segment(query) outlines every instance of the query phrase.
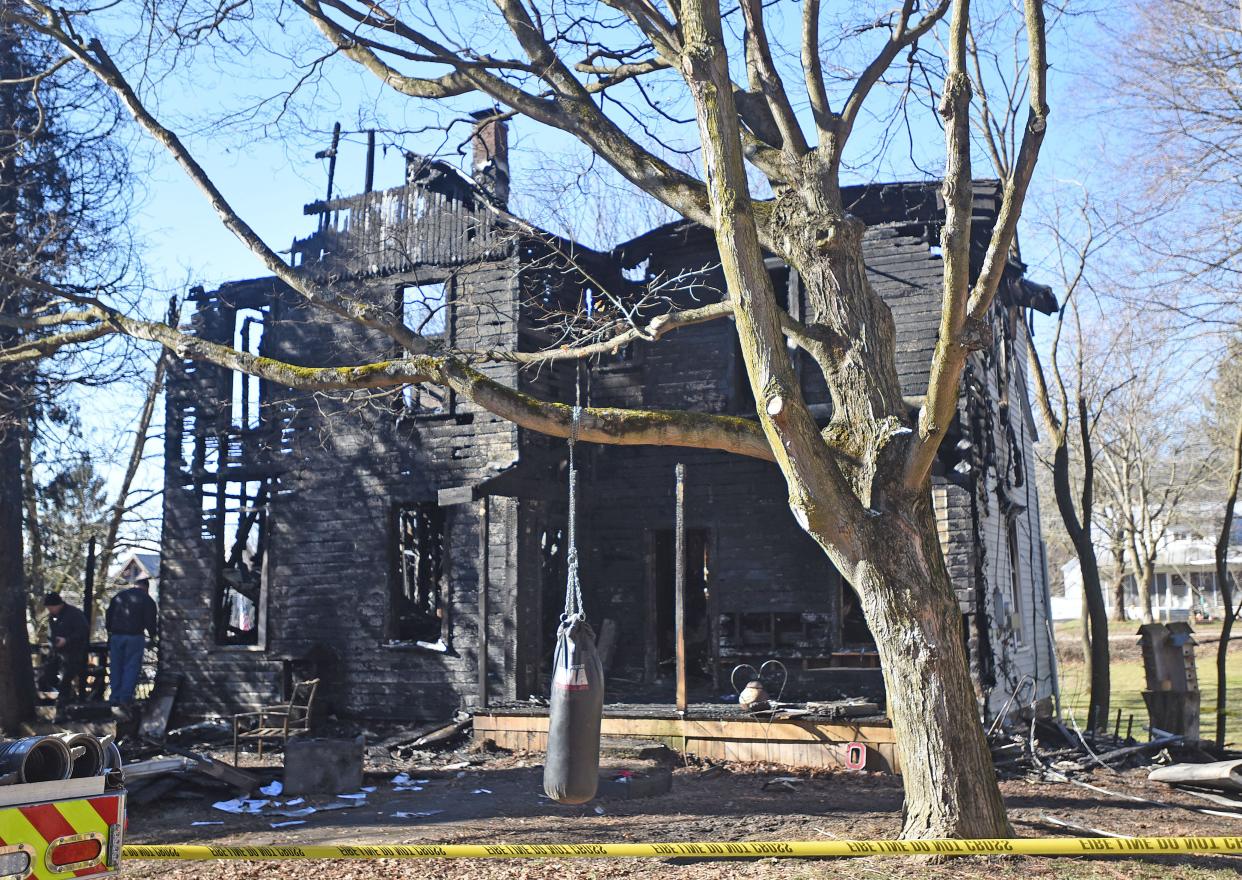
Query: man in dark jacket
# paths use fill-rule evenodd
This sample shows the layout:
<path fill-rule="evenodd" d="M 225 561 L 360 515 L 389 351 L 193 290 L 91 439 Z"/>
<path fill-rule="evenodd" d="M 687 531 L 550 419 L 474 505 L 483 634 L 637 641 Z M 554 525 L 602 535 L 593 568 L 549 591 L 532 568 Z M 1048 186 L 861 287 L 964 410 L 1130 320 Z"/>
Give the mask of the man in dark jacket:
<path fill-rule="evenodd" d="M 106 625 L 109 635 L 109 651 L 111 674 L 111 701 L 114 705 L 123 706 L 133 702 L 135 689 L 139 679 L 145 647 L 144 630 L 154 638 L 157 630 L 157 607 L 149 592 L 149 580 L 143 577 L 133 586 L 118 593 L 109 604 L 106 614 Z"/>
<path fill-rule="evenodd" d="M 80 609 L 66 603 L 59 593 L 52 592 L 45 595 L 44 604 L 50 616 L 50 637 L 53 649 L 60 661 L 60 680 L 58 690 L 58 703 L 64 705 L 77 699 L 79 682 L 84 672 L 89 636 L 89 627 L 86 617 Z"/>

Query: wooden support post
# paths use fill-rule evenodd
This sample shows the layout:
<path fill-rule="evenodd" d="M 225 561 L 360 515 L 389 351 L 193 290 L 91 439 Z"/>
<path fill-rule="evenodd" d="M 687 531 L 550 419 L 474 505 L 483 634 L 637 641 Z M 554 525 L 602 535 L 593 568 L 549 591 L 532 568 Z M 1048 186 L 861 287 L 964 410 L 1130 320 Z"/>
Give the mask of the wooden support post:
<path fill-rule="evenodd" d="M 93 535 L 89 540 L 84 582 L 83 609 L 87 622 L 88 629 L 87 638 L 88 642 L 92 640 L 94 617 L 95 572 L 96 562 L 96 539 Z"/>
<path fill-rule="evenodd" d="M 490 497 L 485 495 L 480 501 L 479 569 L 478 586 L 478 696 L 480 708 L 488 708 L 488 641 L 490 542 Z"/>
<path fill-rule="evenodd" d="M 369 193 L 373 191 L 374 187 L 374 175 L 376 143 L 376 131 L 372 129 L 367 131 L 367 147 L 365 173 L 364 188 L 364 193 Z"/>
<path fill-rule="evenodd" d="M 684 464 L 678 463 L 675 468 L 676 488 L 675 565 L 675 625 L 676 647 L 676 707 L 679 713 L 685 713 L 687 706 L 685 610 L 685 555 L 686 551 L 684 507 L 685 503 L 685 471 Z"/>

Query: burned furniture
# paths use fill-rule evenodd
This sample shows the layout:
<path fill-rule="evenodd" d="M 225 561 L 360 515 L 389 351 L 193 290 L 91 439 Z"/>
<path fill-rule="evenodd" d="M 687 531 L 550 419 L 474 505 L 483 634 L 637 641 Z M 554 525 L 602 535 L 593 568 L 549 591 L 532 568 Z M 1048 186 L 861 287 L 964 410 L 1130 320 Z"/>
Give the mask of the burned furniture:
<path fill-rule="evenodd" d="M 280 740 L 282 746 L 286 745 L 290 738 L 310 731 L 312 722 L 316 692 L 319 684 L 319 680 L 310 680 L 294 684 L 291 698 L 287 703 L 264 708 L 254 711 L 234 714 L 233 722 L 234 767 L 239 766 L 240 744 L 242 740 L 256 740 L 258 747 L 258 757 L 262 757 L 264 740 Z"/>

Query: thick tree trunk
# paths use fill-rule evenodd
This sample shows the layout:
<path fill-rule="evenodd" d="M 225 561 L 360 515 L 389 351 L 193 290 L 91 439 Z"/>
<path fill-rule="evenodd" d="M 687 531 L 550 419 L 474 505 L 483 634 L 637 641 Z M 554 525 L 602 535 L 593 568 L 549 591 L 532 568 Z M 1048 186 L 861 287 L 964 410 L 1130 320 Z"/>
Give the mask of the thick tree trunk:
<path fill-rule="evenodd" d="M 1111 587 L 1111 592 L 1113 601 L 1112 620 L 1118 622 L 1125 622 L 1127 618 L 1125 603 L 1125 555 L 1124 546 L 1119 540 L 1113 542 L 1111 553 L 1112 553 L 1114 566 Z"/>
<path fill-rule="evenodd" d="M 15 390 L 0 373 L 0 729 L 12 733 L 22 721 L 29 719 L 33 712 L 34 686 L 27 630 L 26 588 L 23 570 L 21 436 L 20 415 L 15 416 L 10 405 Z"/>
<path fill-rule="evenodd" d="M 1233 457 L 1221 530 L 1215 548 L 1215 568 L 1217 585 L 1224 605 L 1225 614 L 1220 640 L 1217 646 L 1216 659 L 1217 693 L 1215 742 L 1218 747 L 1223 748 L 1225 741 L 1227 722 L 1227 657 L 1235 615 L 1232 586 L 1230 582 L 1227 561 L 1234 510 L 1242 477 L 1242 409 L 1238 414 L 1233 443 Z"/>
<path fill-rule="evenodd" d="M 1107 609 L 1104 601 L 1098 564 L 1090 527 L 1090 510 L 1091 493 L 1084 488 L 1084 508 L 1081 521 L 1075 509 L 1069 474 L 1068 446 L 1062 441 L 1054 450 L 1053 463 L 1054 496 L 1059 512 L 1074 545 L 1083 580 L 1083 596 L 1086 613 L 1084 629 L 1084 643 L 1090 678 L 1090 696 L 1087 721 L 1089 725 L 1098 726 L 1107 722 L 1111 690 Z M 1083 458 L 1089 460 L 1091 453 L 1087 444 Z M 1093 479 L 1088 471 L 1083 480 Z"/>
<path fill-rule="evenodd" d="M 1154 564 L 1146 559 L 1140 559 L 1137 566 L 1139 574 L 1139 590 L 1141 619 L 1142 623 L 1147 624 L 1154 622 L 1154 616 L 1152 598 L 1155 582 Z"/>
<path fill-rule="evenodd" d="M 859 561 L 852 579 L 879 651 L 887 698 L 887 707 L 901 759 L 906 796 L 903 837 L 1008 837 L 1011 833 L 980 719 L 974 687 L 969 676 L 960 607 L 943 562 L 928 496 L 904 516 L 893 517 L 893 524 L 873 529 L 870 558 Z"/>
<path fill-rule="evenodd" d="M 25 396 L 26 380 L 25 367 L 0 367 L 0 728 L 9 733 L 33 714 L 34 687 L 26 620 L 26 587 L 23 569 L 23 486 L 22 451 L 26 415 Z M 18 146 L 13 121 L 17 118 L 14 95 L 21 86 L 0 87 L 0 265 L 9 264 L 16 256 L 18 196 Z M 14 61 L 16 39 L 7 27 L 0 29 L 0 79 L 12 79 L 22 75 Z M 10 284 L 0 284 L 0 313 L 15 315 L 20 313 L 19 294 Z M 0 348 L 9 345 L 19 337 L 16 330 L 0 325 Z"/>

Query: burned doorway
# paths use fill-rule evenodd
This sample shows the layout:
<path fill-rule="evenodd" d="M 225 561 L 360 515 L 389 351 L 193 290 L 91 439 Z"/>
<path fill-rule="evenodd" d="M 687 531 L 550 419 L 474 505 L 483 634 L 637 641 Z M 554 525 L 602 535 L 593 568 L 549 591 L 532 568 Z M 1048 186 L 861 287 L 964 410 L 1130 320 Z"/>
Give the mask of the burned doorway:
<path fill-rule="evenodd" d="M 645 671 L 648 681 L 674 676 L 676 672 L 676 536 L 673 528 L 648 531 L 648 606 L 653 612 L 648 617 Z M 710 531 L 706 529 L 687 529 L 685 536 L 685 606 L 686 672 L 689 682 L 704 682 L 712 679 L 713 653 L 710 584 Z"/>

